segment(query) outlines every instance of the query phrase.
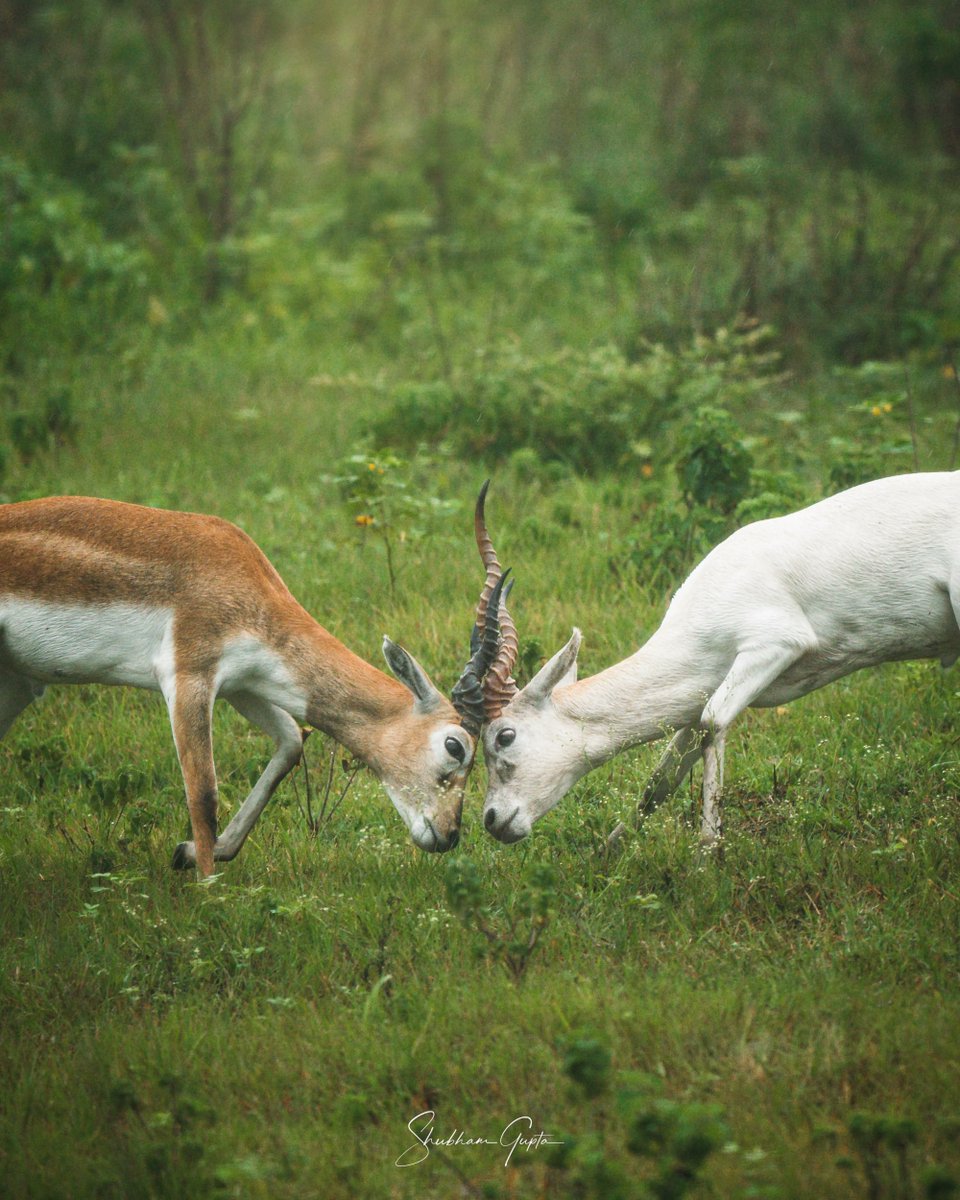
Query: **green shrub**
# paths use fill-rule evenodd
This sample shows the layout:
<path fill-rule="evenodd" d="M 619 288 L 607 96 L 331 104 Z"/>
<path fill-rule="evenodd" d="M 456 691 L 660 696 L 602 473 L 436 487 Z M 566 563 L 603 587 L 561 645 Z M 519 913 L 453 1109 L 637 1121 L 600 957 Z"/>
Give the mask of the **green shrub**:
<path fill-rule="evenodd" d="M 111 318 L 136 296 L 144 308 L 148 260 L 145 253 L 116 240 L 109 240 L 91 214 L 91 206 L 80 191 L 58 179 L 34 173 L 18 160 L 0 154 L 0 202 L 4 211 L 4 235 L 0 242 L 0 314 L 4 327 L 3 341 L 19 354 L 50 326 L 61 340 L 66 335 L 102 342 L 111 330 Z"/>
<path fill-rule="evenodd" d="M 701 406 L 679 428 L 677 438 L 679 453 L 675 466 L 683 504 L 677 506 L 664 497 L 647 512 L 644 528 L 627 539 L 625 560 L 651 587 L 670 587 L 687 573 L 691 566 L 739 524 L 794 507 L 792 497 L 800 488 L 789 476 L 766 472 L 752 473 L 752 459 L 729 412 L 710 406 Z"/>
<path fill-rule="evenodd" d="M 594 1126 L 596 1132 L 560 1136 L 552 1146 L 548 1161 L 555 1174 L 564 1176 L 567 1194 L 599 1198 L 621 1197 L 625 1200 L 678 1200 L 696 1186 L 698 1178 L 708 1159 L 730 1142 L 730 1131 L 720 1105 L 671 1100 L 662 1095 L 662 1083 L 658 1078 L 637 1072 L 614 1072 L 609 1048 L 593 1034 L 578 1033 L 561 1043 L 562 1069 L 586 1109 L 585 1124 Z M 599 1107 L 612 1091 L 612 1111 L 605 1109 L 601 1117 Z"/>
<path fill-rule="evenodd" d="M 466 927 L 471 928 L 484 940 L 477 943 L 478 955 L 486 953 L 502 962 L 510 977 L 518 983 L 524 978 L 532 956 L 554 913 L 557 895 L 557 875 L 549 864 L 535 865 L 529 872 L 512 906 L 499 905 L 485 895 L 479 871 L 473 859 L 459 857 L 451 860 L 444 871 L 448 905 Z"/>
<path fill-rule="evenodd" d="M 733 330 L 721 329 L 712 337 L 699 337 L 680 351 L 650 344 L 634 362 L 612 345 L 583 350 L 566 349 L 547 356 L 527 355 L 513 343 L 498 347 L 470 377 L 448 382 L 404 382 L 395 389 L 392 405 L 369 427 L 377 441 L 402 446 L 447 443 L 456 455 L 498 462 L 515 456 L 519 450 L 533 451 L 541 464 L 560 463 L 581 473 L 598 474 L 643 464 L 650 457 L 652 440 L 661 440 L 670 424 L 678 417 L 705 404 L 745 402 L 775 383 L 777 355 L 765 347 L 772 331 L 761 327 L 743 326 Z M 734 507 L 739 467 L 730 461 L 723 467 L 729 474 L 730 500 Z M 703 462 L 706 473 L 720 469 Z"/>
<path fill-rule="evenodd" d="M 40 454 L 74 440 L 77 430 L 77 423 L 73 414 L 71 393 L 66 389 L 60 389 L 48 395 L 41 410 L 15 408 L 7 420 L 8 435 L 13 448 L 23 463 L 28 463 Z"/>
<path fill-rule="evenodd" d="M 718 408 L 705 406 L 698 409 L 683 431 L 677 470 L 683 497 L 689 509 L 700 505 L 729 515 L 745 497 L 750 489 L 752 457 L 740 440 L 730 414 Z"/>

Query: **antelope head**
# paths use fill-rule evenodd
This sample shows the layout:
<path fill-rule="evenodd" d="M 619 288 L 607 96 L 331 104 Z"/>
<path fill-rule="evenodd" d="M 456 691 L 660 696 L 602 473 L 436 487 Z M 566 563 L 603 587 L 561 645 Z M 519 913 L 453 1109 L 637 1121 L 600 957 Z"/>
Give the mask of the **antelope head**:
<path fill-rule="evenodd" d="M 581 639 L 580 631 L 575 629 L 569 642 L 541 668 L 540 672 L 502 708 L 491 710 L 482 740 L 489 781 L 484 806 L 484 826 L 490 834 L 507 845 L 526 837 L 537 820 L 557 804 L 564 794 L 593 766 L 582 721 L 562 710 L 553 700 L 554 691 L 576 681 L 576 661 Z"/>
<path fill-rule="evenodd" d="M 459 836 L 464 786 L 473 761 L 476 738 L 461 725 L 460 716 L 430 679 L 424 669 L 408 651 L 388 638 L 383 639 L 383 654 L 392 673 L 412 694 L 414 703 L 386 723 L 380 733 L 374 769 L 418 847 L 429 852 L 443 852 L 456 846 Z"/>

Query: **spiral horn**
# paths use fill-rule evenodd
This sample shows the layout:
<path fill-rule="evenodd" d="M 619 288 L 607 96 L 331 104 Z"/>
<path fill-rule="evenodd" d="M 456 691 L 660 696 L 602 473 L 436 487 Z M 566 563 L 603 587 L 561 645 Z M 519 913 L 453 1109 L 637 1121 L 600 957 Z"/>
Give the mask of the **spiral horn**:
<path fill-rule="evenodd" d="M 474 527 L 477 546 L 486 575 L 477 607 L 470 642 L 471 658 L 453 691 L 452 700 L 468 731 L 476 735 L 484 722 L 498 715 L 517 691 L 517 685 L 510 675 L 519 652 L 516 628 L 505 604 L 514 581 L 506 582 L 507 573 L 503 570 L 486 527 L 485 502 L 490 482 L 489 478 L 480 489 L 475 509 Z"/>
<path fill-rule="evenodd" d="M 490 669 L 497 659 L 500 648 L 500 623 L 498 618 L 503 590 L 509 572 L 505 572 L 496 580 L 485 603 L 485 619 L 483 627 L 475 624 L 471 641 L 472 655 L 452 692 L 452 703 L 461 716 L 464 727 L 474 736 L 478 735 L 486 717 L 487 699 L 484 683 Z"/>

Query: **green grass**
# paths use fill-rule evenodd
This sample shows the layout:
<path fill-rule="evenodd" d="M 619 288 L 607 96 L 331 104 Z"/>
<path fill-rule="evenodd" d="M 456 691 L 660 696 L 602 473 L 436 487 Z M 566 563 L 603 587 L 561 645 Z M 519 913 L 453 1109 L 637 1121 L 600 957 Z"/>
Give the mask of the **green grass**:
<path fill-rule="evenodd" d="M 570 1172 L 549 1168 L 543 1148 L 504 1161 L 501 1147 L 449 1147 L 414 1167 L 396 1167 L 417 1112 L 436 1110 L 436 1134 L 494 1138 L 521 1114 L 549 1134 L 592 1135 L 634 1180 L 652 1168 L 628 1152 L 614 1093 L 637 1074 L 681 1104 L 718 1103 L 725 1111 L 730 1141 L 707 1161 L 699 1195 L 833 1197 L 922 1195 L 932 1165 L 960 1175 L 960 753 L 956 731 L 957 674 L 910 663 L 846 680 L 777 712 L 748 713 L 729 740 L 726 844 L 721 861 L 699 861 L 689 789 L 650 819 L 613 862 L 597 853 L 607 831 L 631 810 L 658 751 L 639 748 L 590 776 L 518 847 L 498 847 L 481 830 L 482 767 L 470 781 L 459 857 L 472 858 L 496 919 L 512 913 L 533 866 L 551 863 L 559 879 L 554 912 L 520 982 L 514 982 L 477 931 L 454 917 L 445 900 L 445 860 L 416 851 L 376 783 L 365 775 L 318 838 L 309 838 L 292 782 L 286 783 L 238 858 L 208 885 L 169 870 L 170 853 L 188 824 L 163 705 L 148 693 L 81 688 L 53 690 L 0 743 L 0 1111 L 0 1192 L 11 1197 L 292 1197 L 623 1194 L 577 1190 Z M 79 444 L 11 471 L 8 495 L 77 491 L 215 512 L 244 524 L 313 613 L 357 651 L 376 663 L 383 632 L 405 642 L 448 689 L 462 665 L 480 574 L 470 536 L 470 510 L 482 467 L 441 460 L 430 480 L 432 492 L 461 502 L 460 516 L 401 552 L 400 586 L 391 596 L 380 546 L 355 528 L 330 479 L 377 400 L 376 390 L 308 381 L 357 369 L 349 352 L 255 355 L 200 339 L 180 351 L 145 352 L 135 368 L 70 365 L 80 427 Z M 629 531 L 629 517 L 604 481 L 545 483 L 506 469 L 496 477 L 488 515 L 504 560 L 515 567 L 521 636 L 552 652 L 575 621 L 586 631 L 585 672 L 624 656 L 658 622 L 663 600 L 609 569 L 610 542 Z M 227 710 L 216 717 L 224 815 L 239 803 L 268 753 L 267 742 Z M 574 1037 L 596 1037 L 612 1054 L 610 1090 L 587 1101 L 563 1073 L 564 1046 Z M 912 1119 L 918 1132 L 901 1165 L 894 1148 L 859 1149 L 849 1124 L 856 1113 Z M 319 735 L 309 743 L 316 780 L 324 760 Z"/>

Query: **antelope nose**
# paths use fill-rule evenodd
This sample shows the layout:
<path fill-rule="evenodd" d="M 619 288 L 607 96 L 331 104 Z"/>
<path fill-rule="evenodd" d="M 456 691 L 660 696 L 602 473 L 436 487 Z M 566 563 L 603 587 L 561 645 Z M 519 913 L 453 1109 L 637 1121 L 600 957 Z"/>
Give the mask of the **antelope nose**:
<path fill-rule="evenodd" d="M 484 821 L 485 827 L 488 831 L 492 830 L 496 823 L 497 817 L 496 809 L 488 808 L 484 816 Z"/>

